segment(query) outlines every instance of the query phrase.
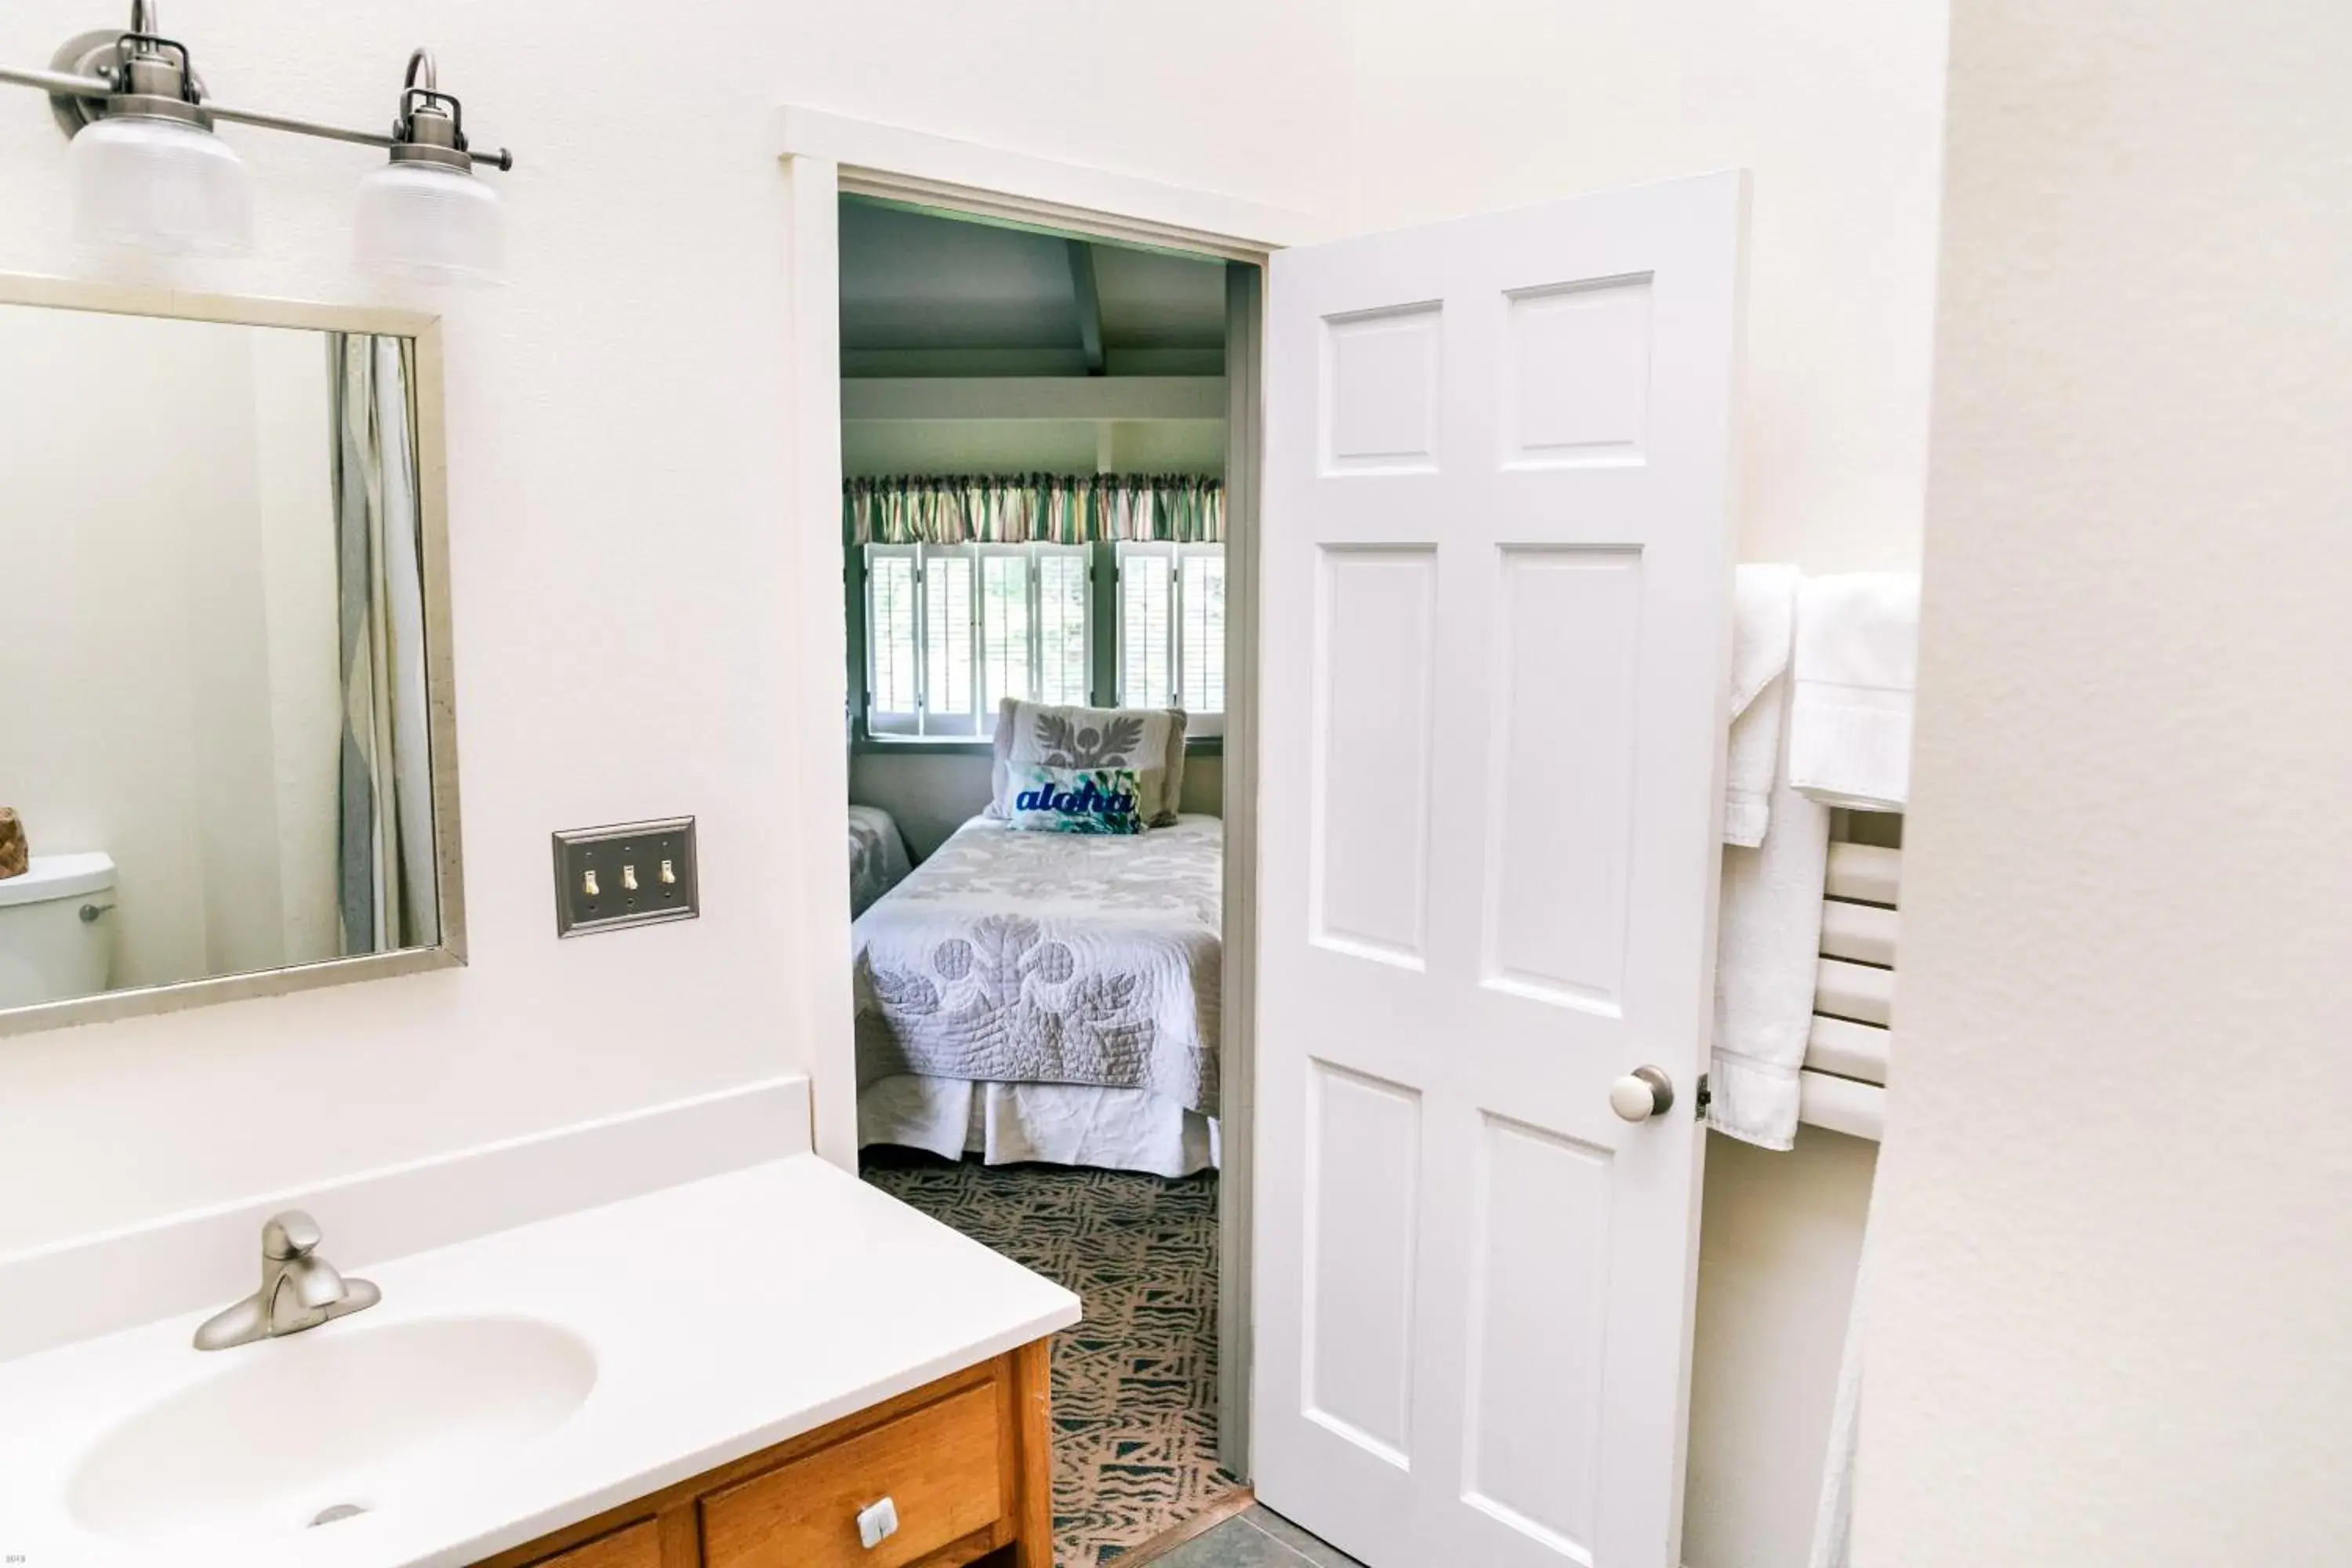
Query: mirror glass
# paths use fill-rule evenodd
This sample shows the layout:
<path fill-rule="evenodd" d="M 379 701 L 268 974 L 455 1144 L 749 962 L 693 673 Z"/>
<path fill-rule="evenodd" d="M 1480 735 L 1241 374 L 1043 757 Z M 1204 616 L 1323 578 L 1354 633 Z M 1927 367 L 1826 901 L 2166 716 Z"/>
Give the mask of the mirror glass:
<path fill-rule="evenodd" d="M 446 881 L 436 858 L 435 674 L 426 588 L 438 579 L 420 482 L 416 339 L 0 303 L 0 1026 L 60 1003 L 442 945 Z"/>

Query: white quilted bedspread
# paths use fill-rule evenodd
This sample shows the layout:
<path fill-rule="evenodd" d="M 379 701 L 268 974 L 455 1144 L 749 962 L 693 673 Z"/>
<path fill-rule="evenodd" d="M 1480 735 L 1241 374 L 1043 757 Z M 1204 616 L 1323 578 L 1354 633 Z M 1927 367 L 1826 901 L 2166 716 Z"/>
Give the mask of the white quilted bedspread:
<path fill-rule="evenodd" d="M 1001 822 L 974 818 L 854 925 L 860 1085 L 903 1072 L 982 1081 L 1074 1083 L 1150 1089 L 1211 1116 L 1217 1113 L 1222 822 L 1188 815 L 1172 826 L 1129 837 L 1014 831 Z"/>

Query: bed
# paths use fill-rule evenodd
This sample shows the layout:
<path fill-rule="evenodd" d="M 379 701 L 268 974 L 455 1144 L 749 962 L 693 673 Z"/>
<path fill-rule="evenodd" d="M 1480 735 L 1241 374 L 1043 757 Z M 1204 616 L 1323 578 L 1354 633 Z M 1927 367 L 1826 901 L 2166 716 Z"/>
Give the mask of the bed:
<path fill-rule="evenodd" d="M 909 874 L 911 867 L 906 842 L 894 818 L 887 811 L 874 806 L 852 805 L 848 807 L 847 841 L 853 919 L 861 914 Z"/>
<path fill-rule="evenodd" d="M 1217 1164 L 1222 825 L 1215 817 L 1186 815 L 1172 826 L 1133 836 L 1024 832 L 977 816 L 853 925 L 861 1140 L 920 1147 L 949 1157 L 977 1151 L 992 1163 L 1034 1160 L 1184 1175 Z"/>

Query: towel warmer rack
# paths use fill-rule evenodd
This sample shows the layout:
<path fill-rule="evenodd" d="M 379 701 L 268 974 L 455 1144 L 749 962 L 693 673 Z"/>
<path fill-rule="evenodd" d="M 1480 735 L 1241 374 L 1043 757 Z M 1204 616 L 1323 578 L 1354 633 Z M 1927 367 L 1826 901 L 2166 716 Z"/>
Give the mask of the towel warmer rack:
<path fill-rule="evenodd" d="M 1897 847 L 1835 841 L 1829 849 L 1812 1020 L 1800 1084 L 1801 1121 L 1876 1142 L 1883 1134 L 1899 917 L 1901 852 Z"/>

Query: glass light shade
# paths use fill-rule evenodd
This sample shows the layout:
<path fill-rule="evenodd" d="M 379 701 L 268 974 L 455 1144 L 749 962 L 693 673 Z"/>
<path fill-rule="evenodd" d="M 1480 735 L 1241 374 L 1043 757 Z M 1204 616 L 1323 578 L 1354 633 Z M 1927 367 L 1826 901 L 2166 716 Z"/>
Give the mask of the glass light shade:
<path fill-rule="evenodd" d="M 505 269 L 505 232 L 502 205 L 497 192 L 469 174 L 421 163 L 394 163 L 372 172 L 361 181 L 354 225 L 357 264 L 367 270 L 430 284 L 489 284 L 502 281 Z"/>
<path fill-rule="evenodd" d="M 131 248 L 173 256 L 235 256 L 253 248 L 253 206 L 249 178 L 237 153 L 208 131 L 172 120 L 122 114 L 101 119 L 84 126 L 71 140 L 68 155 L 77 237 L 85 244 Z"/>

